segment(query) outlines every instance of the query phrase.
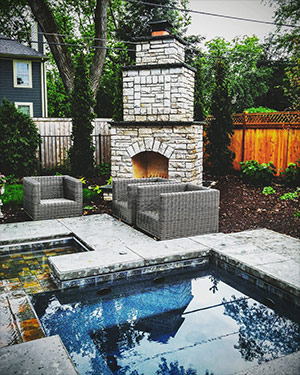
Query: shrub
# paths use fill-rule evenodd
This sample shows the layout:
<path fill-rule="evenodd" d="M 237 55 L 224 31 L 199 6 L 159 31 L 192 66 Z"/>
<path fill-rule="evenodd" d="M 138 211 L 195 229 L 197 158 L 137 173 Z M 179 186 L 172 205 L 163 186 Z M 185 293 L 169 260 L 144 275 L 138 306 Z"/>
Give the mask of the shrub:
<path fill-rule="evenodd" d="M 96 176 L 100 176 L 109 175 L 111 173 L 111 169 L 110 164 L 105 163 L 101 163 L 103 164 L 96 165 L 94 169 L 95 171 Z"/>
<path fill-rule="evenodd" d="M 102 200 L 103 196 L 97 191 L 100 189 L 95 189 L 83 188 L 83 202 L 86 203 L 90 203 L 97 202 L 101 200 Z"/>
<path fill-rule="evenodd" d="M 290 186 L 300 186 L 300 159 L 299 159 L 294 163 L 290 163 L 286 169 L 280 173 L 280 176 L 283 183 Z"/>
<path fill-rule="evenodd" d="M 34 173 L 38 165 L 36 154 L 37 154 L 37 149 L 41 141 L 41 139 L 35 124 L 29 116 L 18 111 L 12 102 L 3 99 L 3 103 L 0 107 L 0 171 L 6 175 L 10 175 L 23 176 L 27 174 L 29 175 Z"/>
<path fill-rule="evenodd" d="M 256 160 L 248 160 L 250 161 L 240 162 L 241 168 L 241 172 L 243 180 L 249 183 L 259 186 L 264 186 L 270 184 L 276 172 L 276 168 L 272 162 L 266 164 L 266 163 L 259 164 Z"/>
<path fill-rule="evenodd" d="M 215 79 L 212 97 L 212 102 L 211 107 L 213 119 L 207 129 L 207 138 L 208 142 L 206 146 L 207 160 L 208 167 L 211 169 L 211 172 L 217 175 L 224 175 L 230 171 L 231 172 L 233 160 L 235 155 L 229 148 L 233 131 L 232 112 L 231 99 L 229 95 L 229 88 L 228 73 L 229 69 L 227 63 L 222 59 L 217 59 L 214 64 L 214 79 Z"/>
<path fill-rule="evenodd" d="M 245 112 L 250 113 L 268 113 L 277 112 L 277 110 L 264 107 L 260 106 L 258 107 L 252 107 L 244 110 Z"/>
<path fill-rule="evenodd" d="M 294 192 L 288 192 L 284 194 L 279 198 L 282 200 L 293 200 L 297 199 L 300 195 L 300 189 L 298 189 Z"/>
<path fill-rule="evenodd" d="M 73 143 L 70 149 L 70 160 L 72 173 L 76 175 L 92 175 L 94 163 L 94 147 L 92 141 L 92 135 L 93 127 L 92 120 L 94 117 L 92 110 L 94 103 L 92 91 L 89 85 L 89 80 L 88 69 L 85 56 L 81 53 L 77 59 L 77 64 L 75 72 L 74 87 L 71 99 L 72 127 L 72 136 L 71 136 Z"/>
<path fill-rule="evenodd" d="M 16 185 L 6 185 L 5 188 L 5 192 L 1 197 L 3 204 L 5 208 L 21 208 L 23 205 L 23 185 L 19 184 L 14 184 Z"/>
<path fill-rule="evenodd" d="M 271 186 L 267 186 L 265 187 L 264 187 L 262 192 L 264 195 L 268 195 L 276 193 L 275 192 L 275 191 Z"/>

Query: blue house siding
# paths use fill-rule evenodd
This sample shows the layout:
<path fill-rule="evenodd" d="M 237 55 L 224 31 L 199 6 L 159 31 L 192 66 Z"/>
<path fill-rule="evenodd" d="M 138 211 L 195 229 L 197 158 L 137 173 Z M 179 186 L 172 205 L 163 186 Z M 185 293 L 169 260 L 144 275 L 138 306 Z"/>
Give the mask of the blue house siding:
<path fill-rule="evenodd" d="M 29 102 L 33 103 L 33 117 L 42 117 L 42 105 L 41 82 L 41 61 L 32 61 L 32 88 L 14 88 L 13 61 L 15 59 L 10 59 L 0 59 L 0 101 L 4 97 L 9 100 L 13 102 Z M 25 58 L 21 60 L 25 60 L 29 61 L 31 60 Z"/>

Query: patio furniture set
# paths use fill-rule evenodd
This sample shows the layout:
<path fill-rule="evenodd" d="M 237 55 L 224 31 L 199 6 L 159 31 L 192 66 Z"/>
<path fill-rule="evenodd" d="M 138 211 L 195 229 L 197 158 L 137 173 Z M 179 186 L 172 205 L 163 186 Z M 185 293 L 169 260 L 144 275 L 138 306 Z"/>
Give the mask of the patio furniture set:
<path fill-rule="evenodd" d="M 219 191 L 215 189 L 194 185 L 190 183 L 182 183 L 162 178 L 145 178 L 141 179 L 113 179 L 112 191 L 113 195 L 112 214 L 127 223 L 161 240 L 218 232 L 219 200 Z M 34 220 L 38 220 L 78 216 L 82 215 L 82 181 L 69 176 L 40 176 L 38 177 L 25 177 L 23 182 L 24 192 L 24 211 Z"/>

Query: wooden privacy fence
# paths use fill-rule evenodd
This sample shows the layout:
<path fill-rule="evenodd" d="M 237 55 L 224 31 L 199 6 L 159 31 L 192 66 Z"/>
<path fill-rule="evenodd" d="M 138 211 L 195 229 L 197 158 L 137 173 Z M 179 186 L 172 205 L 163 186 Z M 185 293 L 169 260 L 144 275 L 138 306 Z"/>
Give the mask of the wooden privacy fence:
<path fill-rule="evenodd" d="M 294 162 L 300 158 L 300 111 L 292 112 L 256 113 L 242 113 L 232 115 L 234 127 L 234 133 L 232 137 L 230 148 L 235 154 L 233 165 L 235 169 L 240 169 L 240 161 L 255 160 L 261 163 L 267 163 L 272 161 L 278 170 L 277 174 L 288 166 L 289 163 Z M 212 118 L 210 116 L 207 120 L 208 127 Z"/>
<path fill-rule="evenodd" d="M 41 168 L 51 169 L 64 165 L 68 158 L 68 154 L 71 144 L 72 123 L 71 119 L 65 118 L 35 118 L 33 119 L 36 124 L 42 139 L 42 143 L 39 147 L 38 154 Z M 100 164 L 105 163 L 110 164 L 111 157 L 110 156 L 110 134 L 109 119 L 95 119 L 93 122 L 94 127 L 92 136 L 95 149 L 95 160 L 96 164 Z"/>
<path fill-rule="evenodd" d="M 58 166 L 63 166 L 68 159 L 68 152 L 70 148 L 71 144 L 71 135 L 41 135 L 42 141 L 39 147 L 39 160 L 41 168 L 52 169 Z M 110 164 L 111 159 L 110 154 L 110 135 L 103 135 L 100 134 L 92 136 L 95 149 L 94 155 L 95 163 L 98 164 L 107 163 L 105 164 Z"/>

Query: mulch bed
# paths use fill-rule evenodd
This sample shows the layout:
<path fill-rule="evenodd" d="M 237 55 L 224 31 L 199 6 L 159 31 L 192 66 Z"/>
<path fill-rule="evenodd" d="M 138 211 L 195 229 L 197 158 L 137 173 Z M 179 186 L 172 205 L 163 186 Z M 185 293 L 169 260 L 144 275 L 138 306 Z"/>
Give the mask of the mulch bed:
<path fill-rule="evenodd" d="M 212 179 L 216 181 L 214 188 L 220 190 L 221 199 L 220 206 L 220 215 L 219 228 L 220 232 L 228 233 L 260 228 L 266 228 L 298 238 L 300 238 L 300 219 L 294 216 L 295 212 L 300 210 L 300 198 L 293 200 L 281 200 L 280 197 L 285 193 L 295 191 L 295 188 L 289 188 L 274 182 L 272 186 L 277 193 L 270 195 L 266 195 L 262 194 L 262 188 L 246 184 L 236 176 L 226 176 L 217 179 L 208 175 L 208 179 Z M 4 214 L 4 218 L 0 219 L 0 223 L 6 223 L 26 221 L 30 220 L 22 209 L 1 209 Z M 94 209 L 84 210 L 84 215 L 104 213 L 111 214 L 111 201 L 100 201 L 92 204 Z M 93 179 L 88 183 L 104 185 L 103 179 Z"/>

